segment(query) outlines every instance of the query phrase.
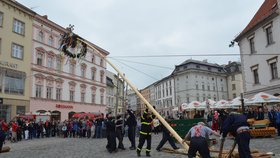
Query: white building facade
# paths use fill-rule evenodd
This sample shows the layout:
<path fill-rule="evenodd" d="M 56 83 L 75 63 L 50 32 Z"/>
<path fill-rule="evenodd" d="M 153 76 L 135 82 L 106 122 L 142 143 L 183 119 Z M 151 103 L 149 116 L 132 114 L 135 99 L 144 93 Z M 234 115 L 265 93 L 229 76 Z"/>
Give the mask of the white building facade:
<path fill-rule="evenodd" d="M 154 84 L 154 90 L 155 106 L 157 111 L 163 116 L 171 116 L 172 114 L 172 109 L 174 109 L 175 105 L 175 94 L 174 89 L 175 91 L 174 84 L 174 79 L 172 75 L 171 75 L 162 79 Z"/>
<path fill-rule="evenodd" d="M 183 103 L 189 103 L 193 101 L 197 101 L 202 102 L 207 99 L 212 99 L 217 101 L 223 99 L 227 100 L 228 98 L 227 80 L 227 76 L 226 72 L 222 66 L 215 64 L 209 63 L 205 60 L 206 61 L 200 61 L 189 59 L 181 64 L 176 66 L 174 72 L 171 74 L 174 76 L 175 84 L 175 96 L 176 100 L 175 104 L 177 107 Z"/>
<path fill-rule="evenodd" d="M 110 94 L 107 95 L 108 101 L 109 99 L 109 104 L 107 104 L 107 111 L 109 112 L 113 112 L 114 115 L 116 111 L 116 105 L 117 107 L 117 112 L 118 114 L 122 114 L 123 112 L 123 106 L 125 106 L 124 102 L 123 104 L 124 96 L 124 83 L 122 79 L 120 78 L 115 74 L 114 73 L 107 70 L 106 73 L 106 78 L 107 78 L 112 81 L 113 87 L 109 88 L 109 87 L 106 88 L 110 90 Z M 117 102 L 117 98 L 118 96 L 118 100 Z"/>
<path fill-rule="evenodd" d="M 279 5 L 279 1 L 275 0 L 265 0 L 264 2 L 255 15 L 246 27 L 235 39 L 238 44 L 240 48 L 240 52 L 242 65 L 243 77 L 244 84 L 245 97 L 251 96 L 259 92 L 264 92 L 272 94 L 272 95 L 280 93 L 280 81 L 279 77 L 280 57 L 280 26 Z"/>
<path fill-rule="evenodd" d="M 138 110 L 137 109 L 137 98 L 138 98 L 136 94 L 133 90 L 128 90 L 127 99 L 127 103 L 128 107 L 129 107 L 134 111 Z"/>
<path fill-rule="evenodd" d="M 30 112 L 44 112 L 48 111 L 52 113 L 53 119 L 60 120 L 70 119 L 72 115 L 77 112 L 99 112 L 104 113 L 106 106 L 106 78 L 105 74 L 106 68 L 106 64 L 97 52 L 99 52 L 106 56 L 108 52 L 93 44 L 91 44 L 95 49 L 88 48 L 88 52 L 85 58 L 83 59 L 72 60 L 65 56 L 58 50 L 60 43 L 61 34 L 65 33 L 65 29 L 58 25 L 47 19 L 47 16 L 36 15 L 33 25 L 33 51 L 31 67 L 31 75 L 30 77 L 31 87 Z"/>

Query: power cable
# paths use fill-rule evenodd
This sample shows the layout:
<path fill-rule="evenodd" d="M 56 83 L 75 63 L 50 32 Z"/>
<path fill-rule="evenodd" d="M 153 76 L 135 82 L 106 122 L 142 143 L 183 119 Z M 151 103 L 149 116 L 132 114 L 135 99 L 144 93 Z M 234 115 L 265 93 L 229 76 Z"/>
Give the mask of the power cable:
<path fill-rule="evenodd" d="M 146 73 L 141 71 L 126 64 L 116 59 L 112 59 L 132 69 L 147 76 L 155 80 L 160 80 Z"/>
<path fill-rule="evenodd" d="M 240 56 L 239 52 L 238 54 L 231 53 L 233 54 L 172 54 L 174 55 L 169 54 L 153 55 L 143 55 L 127 56 L 112 56 L 107 58 L 156 58 L 173 57 L 190 57 L 194 56 L 192 57 L 198 56 L 198 57 L 202 56 L 209 57 L 226 56 Z M 241 54 L 243 55 L 247 55 L 245 56 L 249 55 L 252 56 L 252 55 L 256 56 L 254 55 L 280 55 L 280 54 L 274 53 L 276 54 Z M 151 52 L 150 54 L 152 54 Z"/>
<path fill-rule="evenodd" d="M 174 70 L 174 68 L 168 67 L 157 65 L 150 64 L 139 62 L 126 60 L 122 59 L 117 59 L 125 62 L 128 62 L 138 64 L 149 66 L 161 68 L 172 70 Z M 114 59 L 113 57 L 112 59 Z"/>

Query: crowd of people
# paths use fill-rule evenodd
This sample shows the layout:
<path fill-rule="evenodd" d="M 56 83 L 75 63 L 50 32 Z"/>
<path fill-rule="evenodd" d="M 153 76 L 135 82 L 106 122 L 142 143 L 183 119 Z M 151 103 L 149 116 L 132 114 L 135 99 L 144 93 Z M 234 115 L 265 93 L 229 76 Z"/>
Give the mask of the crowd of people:
<path fill-rule="evenodd" d="M 102 129 L 98 127 L 102 126 L 103 120 L 98 118 L 94 121 L 91 119 L 86 118 L 66 120 L 62 122 L 54 120 L 52 121 L 47 120 L 43 121 L 41 120 L 37 122 L 32 119 L 25 119 L 20 117 L 7 123 L 3 119 L 1 122 L 1 126 L 6 135 L 6 139 L 11 141 L 13 143 L 20 141 L 24 139 L 27 140 L 31 140 L 35 138 L 54 137 L 59 136 L 57 137 L 62 137 L 66 138 L 71 137 L 75 138 L 92 137 L 92 132 L 95 132 L 94 138 L 101 138 Z"/>

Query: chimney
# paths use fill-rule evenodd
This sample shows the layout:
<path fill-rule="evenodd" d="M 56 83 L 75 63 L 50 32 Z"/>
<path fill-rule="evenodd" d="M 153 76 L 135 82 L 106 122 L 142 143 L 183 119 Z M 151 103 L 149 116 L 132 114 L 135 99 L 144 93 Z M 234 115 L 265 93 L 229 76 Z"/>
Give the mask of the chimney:
<path fill-rule="evenodd" d="M 48 17 L 49 16 L 46 15 L 42 16 L 43 18 L 48 19 Z"/>
<path fill-rule="evenodd" d="M 208 63 L 208 60 L 206 59 L 203 60 L 204 63 Z"/>

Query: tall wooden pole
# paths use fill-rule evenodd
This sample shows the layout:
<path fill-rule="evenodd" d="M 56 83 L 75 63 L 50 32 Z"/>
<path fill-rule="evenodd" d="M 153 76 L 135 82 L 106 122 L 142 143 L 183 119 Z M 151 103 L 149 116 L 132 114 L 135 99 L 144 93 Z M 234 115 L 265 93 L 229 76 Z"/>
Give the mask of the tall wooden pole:
<path fill-rule="evenodd" d="M 124 134 L 125 130 L 125 115 L 126 111 L 125 104 L 125 94 L 124 96 L 125 90 L 124 91 L 125 87 L 125 82 L 123 79 L 122 84 L 123 82 L 122 87 L 122 113 L 123 111 L 122 116 L 122 131 Z"/>
<path fill-rule="evenodd" d="M 117 120 L 118 111 L 119 99 L 119 73 L 117 76 L 117 86 L 116 91 L 117 89 L 116 96 L 116 100 L 115 113 L 115 123 Z"/>
<path fill-rule="evenodd" d="M 87 42 L 83 40 L 79 39 L 81 41 L 87 44 L 88 46 L 89 47 L 97 51 L 102 58 L 113 68 L 118 72 L 122 79 L 123 78 L 131 88 L 137 95 L 147 106 L 149 109 L 160 121 L 168 130 L 174 137 L 179 143 L 181 143 L 184 148 L 188 150 L 189 148 L 189 147 L 186 143 L 182 143 L 182 139 L 176 132 L 165 120 L 153 107 L 141 94 L 137 89 L 123 74 L 116 66 L 112 63 L 102 54 L 90 44 Z"/>

